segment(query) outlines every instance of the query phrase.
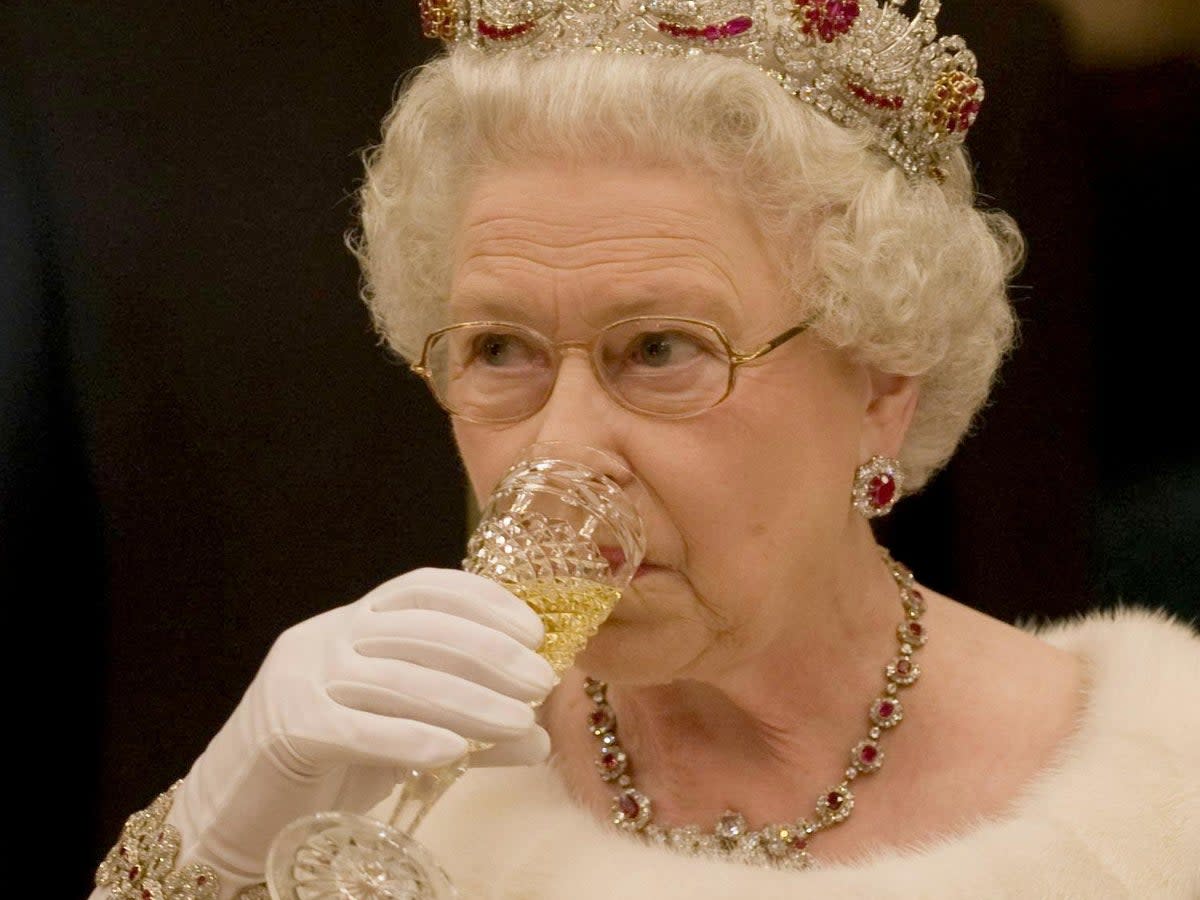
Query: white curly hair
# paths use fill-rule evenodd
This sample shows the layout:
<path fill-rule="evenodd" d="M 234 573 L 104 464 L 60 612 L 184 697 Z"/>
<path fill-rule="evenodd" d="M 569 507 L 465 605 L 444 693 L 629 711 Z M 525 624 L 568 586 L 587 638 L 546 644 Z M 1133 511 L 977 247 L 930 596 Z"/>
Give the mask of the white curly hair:
<path fill-rule="evenodd" d="M 537 60 L 514 54 L 485 56 L 464 47 L 441 56 L 411 73 L 384 123 L 382 141 L 366 153 L 366 176 L 359 196 L 360 220 L 349 240 L 363 271 L 363 294 L 381 338 L 404 359 L 419 354 L 425 334 L 445 323 L 452 242 L 467 191 L 478 172 L 537 159 L 586 161 L 619 158 L 687 167 L 743 203 L 764 235 L 774 239 L 798 312 L 817 315 L 816 331 L 823 339 L 882 371 L 920 377 L 920 399 L 900 455 L 909 491 L 918 488 L 949 459 L 989 395 L 997 370 L 1014 342 L 1016 322 L 1006 289 L 1023 256 L 1023 240 L 1007 214 L 978 207 L 966 153 L 953 155 L 944 182 L 911 181 L 860 134 L 837 125 L 746 63 L 709 54 L 683 60 L 584 52 Z"/>

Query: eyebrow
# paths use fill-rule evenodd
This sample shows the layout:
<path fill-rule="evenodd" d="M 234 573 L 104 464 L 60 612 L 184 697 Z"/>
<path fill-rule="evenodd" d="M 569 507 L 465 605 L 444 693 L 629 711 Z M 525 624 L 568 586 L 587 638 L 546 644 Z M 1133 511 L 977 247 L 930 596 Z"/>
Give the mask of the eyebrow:
<path fill-rule="evenodd" d="M 602 314 L 603 324 L 637 316 L 689 317 L 712 321 L 728 327 L 736 324 L 739 307 L 726 298 L 711 291 L 695 289 L 674 292 L 669 296 L 655 296 L 645 293 L 614 297 L 596 303 L 595 314 Z M 536 309 L 525 298 L 466 294 L 447 303 L 451 319 L 455 321 L 496 320 L 536 326 L 542 323 Z"/>

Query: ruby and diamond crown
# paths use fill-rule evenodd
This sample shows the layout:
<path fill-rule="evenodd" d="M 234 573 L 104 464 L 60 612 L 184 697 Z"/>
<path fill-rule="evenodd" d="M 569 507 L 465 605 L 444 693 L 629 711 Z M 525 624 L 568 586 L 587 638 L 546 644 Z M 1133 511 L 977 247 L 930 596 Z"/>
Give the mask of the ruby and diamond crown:
<path fill-rule="evenodd" d="M 538 57 L 578 49 L 674 57 L 713 53 L 745 60 L 776 79 L 788 92 L 819 109 L 842 126 L 869 129 L 875 145 L 911 176 L 943 179 L 945 159 L 963 141 L 980 108 L 984 93 L 974 56 L 959 36 L 938 36 L 935 23 L 940 0 L 919 0 L 911 16 L 903 11 L 909 0 L 550 0 L 419 0 L 424 35 L 452 45 L 465 44 L 487 53 L 520 48 Z"/>

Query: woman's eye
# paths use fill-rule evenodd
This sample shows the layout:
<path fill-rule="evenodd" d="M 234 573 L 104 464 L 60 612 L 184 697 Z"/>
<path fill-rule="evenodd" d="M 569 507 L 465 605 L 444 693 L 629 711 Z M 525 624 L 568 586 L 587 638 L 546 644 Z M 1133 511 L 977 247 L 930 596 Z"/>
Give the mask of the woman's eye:
<path fill-rule="evenodd" d="M 696 338 L 681 332 L 671 331 L 645 333 L 637 336 L 631 344 L 631 356 L 634 362 L 651 367 L 659 368 L 688 362 L 696 357 L 704 349 Z"/>
<path fill-rule="evenodd" d="M 525 341 L 518 336 L 510 334 L 492 333 L 477 337 L 472 356 L 488 366 L 496 367 L 526 364 L 536 355 L 535 350 Z"/>

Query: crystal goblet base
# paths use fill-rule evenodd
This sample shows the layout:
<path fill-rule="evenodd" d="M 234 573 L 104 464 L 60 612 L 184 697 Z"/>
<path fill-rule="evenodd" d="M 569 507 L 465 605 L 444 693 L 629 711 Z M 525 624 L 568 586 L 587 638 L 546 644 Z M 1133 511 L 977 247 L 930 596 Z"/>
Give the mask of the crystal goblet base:
<path fill-rule="evenodd" d="M 296 821 L 281 831 L 272 847 L 267 863 L 272 900 L 457 900 L 458 894 L 447 875 L 423 845 L 401 830 L 364 815 L 340 812 L 323 812 Z"/>

